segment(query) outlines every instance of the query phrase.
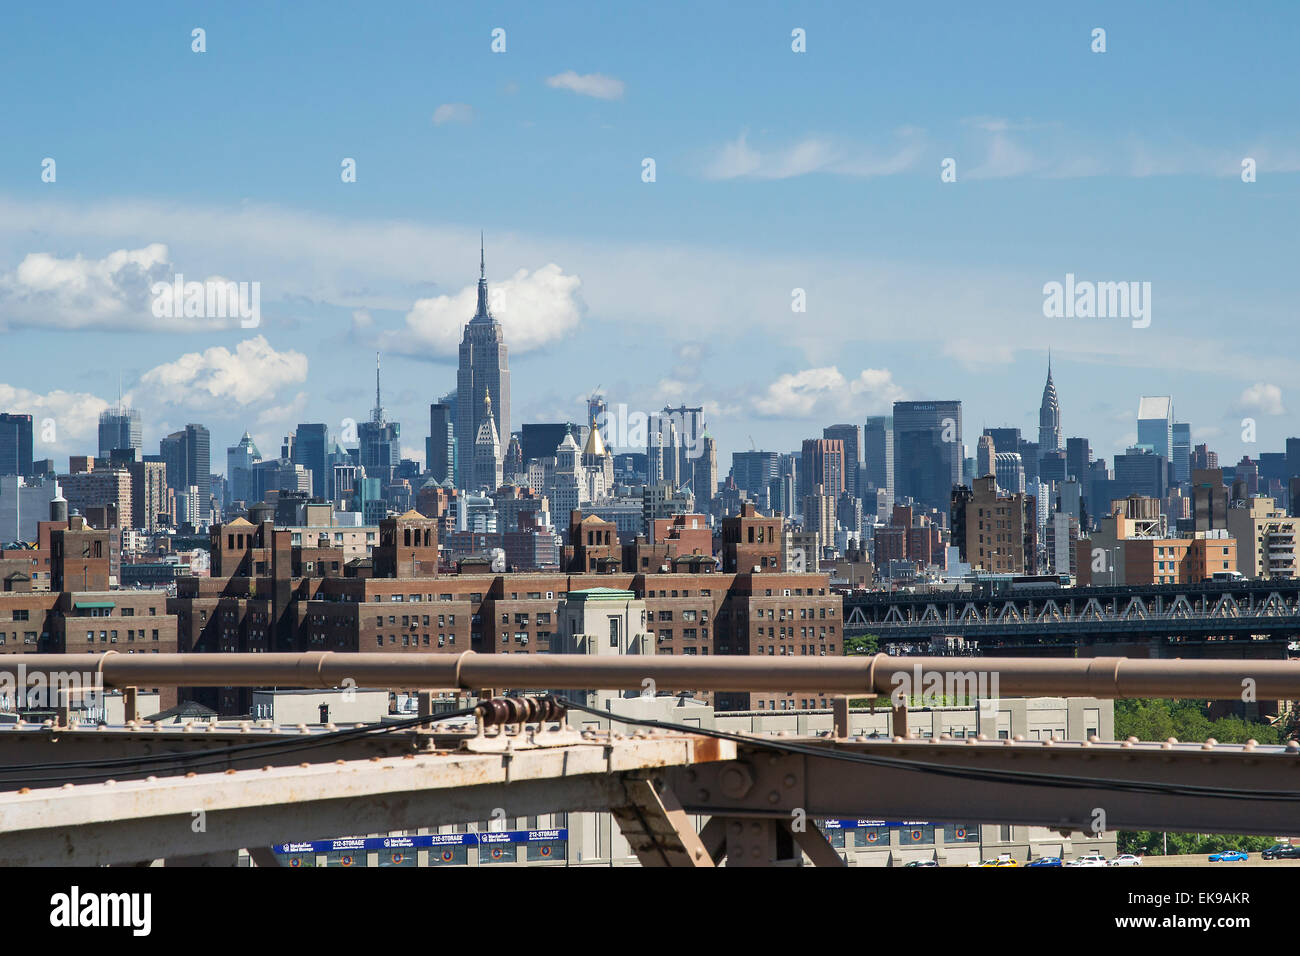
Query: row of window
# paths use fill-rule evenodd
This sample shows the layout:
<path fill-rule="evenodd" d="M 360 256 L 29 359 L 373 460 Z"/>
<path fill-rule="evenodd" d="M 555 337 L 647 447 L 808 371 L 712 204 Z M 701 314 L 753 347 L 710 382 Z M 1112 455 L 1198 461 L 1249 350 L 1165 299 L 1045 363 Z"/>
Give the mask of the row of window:
<path fill-rule="evenodd" d="M 401 626 L 405 627 L 418 625 L 431 626 L 431 615 L 401 615 Z M 456 614 L 446 615 L 438 614 L 437 619 L 437 625 L 454 627 L 456 623 Z M 396 615 L 388 615 L 388 626 L 396 626 Z M 385 624 L 383 615 L 376 617 L 377 626 L 382 628 Z"/>
<path fill-rule="evenodd" d="M 401 646 L 431 646 L 431 635 L 426 633 L 422 635 L 412 634 L 401 634 Z M 456 644 L 456 634 L 439 633 L 436 637 L 436 646 L 441 647 Z M 388 644 L 395 647 L 398 642 L 398 635 L 388 634 Z M 379 647 L 384 647 L 384 634 L 376 635 L 376 642 Z"/>
<path fill-rule="evenodd" d="M 99 643 L 118 643 L 118 630 L 104 631 L 100 630 L 98 634 Z M 127 631 L 127 642 L 134 642 L 137 638 L 137 631 L 132 629 Z M 87 643 L 96 643 L 95 631 L 86 631 L 86 639 Z M 153 629 L 151 638 L 154 642 L 159 640 L 159 630 Z M 141 628 L 138 632 L 138 639 L 146 640 L 146 632 Z"/>

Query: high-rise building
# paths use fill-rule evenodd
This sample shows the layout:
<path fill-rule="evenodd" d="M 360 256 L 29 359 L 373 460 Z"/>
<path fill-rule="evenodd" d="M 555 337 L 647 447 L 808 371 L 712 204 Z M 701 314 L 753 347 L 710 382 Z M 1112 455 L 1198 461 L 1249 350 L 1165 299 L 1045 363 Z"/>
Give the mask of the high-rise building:
<path fill-rule="evenodd" d="M 166 465 L 161 456 L 144 456 L 141 460 L 129 462 L 126 466 L 131 478 L 132 513 L 129 524 L 134 528 L 152 532 L 172 523 L 173 518 L 169 502 L 168 488 L 166 482 Z"/>
<path fill-rule="evenodd" d="M 692 461 L 692 485 L 697 507 L 701 512 L 708 513 L 713 499 L 717 492 L 718 479 L 717 446 L 716 440 L 706 431 L 701 439 L 702 453 Z"/>
<path fill-rule="evenodd" d="M 1066 477 L 1082 481 L 1087 477 L 1093 457 L 1089 439 L 1081 437 L 1073 437 L 1066 440 Z"/>
<path fill-rule="evenodd" d="M 994 476 L 976 478 L 970 495 L 963 498 L 965 526 L 965 559 L 975 568 L 995 573 L 1035 573 L 1037 566 L 1037 515 L 1034 498 L 1023 494 L 999 495 Z M 950 494 L 950 504 L 955 504 L 956 498 Z"/>
<path fill-rule="evenodd" d="M 1174 480 L 1180 484 L 1190 481 L 1191 469 L 1191 426 L 1187 423 L 1173 423 L 1172 428 L 1172 461 L 1174 472 Z"/>
<path fill-rule="evenodd" d="M 199 503 L 201 509 L 205 508 L 211 485 L 210 452 L 210 432 L 202 424 L 186 424 L 185 429 L 168 435 L 160 441 L 160 456 L 166 465 L 167 487 L 179 495 L 186 493 L 191 486 L 202 489 L 203 501 Z"/>
<path fill-rule="evenodd" d="M 449 478 L 454 482 L 454 429 L 452 421 L 452 405 L 440 402 L 430 404 L 430 436 L 426 443 L 426 465 L 434 481 L 443 485 Z"/>
<path fill-rule="evenodd" d="M 892 416 L 874 416 L 867 419 L 864 430 L 863 455 L 863 479 L 858 489 L 859 493 L 868 486 L 883 490 L 890 501 L 894 499 L 895 485 L 894 460 L 894 432 Z"/>
<path fill-rule="evenodd" d="M 977 442 L 976 471 L 975 477 L 982 477 L 992 474 L 996 474 L 996 448 L 992 436 L 984 434 L 979 437 Z"/>
<path fill-rule="evenodd" d="M 331 445 L 328 426 L 322 422 L 311 424 L 301 424 L 297 426 L 291 459 L 294 463 L 302 465 L 312 476 L 312 495 L 327 501 L 333 497 L 330 483 L 332 476 L 329 460 Z"/>
<path fill-rule="evenodd" d="M 1000 452 L 995 454 L 995 475 L 998 487 L 1003 495 L 1024 494 L 1026 490 L 1025 471 L 1021 455 L 1013 452 Z"/>
<path fill-rule="evenodd" d="M 844 453 L 844 489 L 856 497 L 859 493 L 859 483 L 861 436 L 860 427 L 854 424 L 835 424 L 823 429 L 823 439 L 838 440 L 842 442 Z"/>
<path fill-rule="evenodd" d="M 846 470 L 844 444 L 839 439 L 805 439 L 802 443 L 802 450 L 798 475 L 798 497 L 801 503 L 810 496 L 823 495 L 835 500 L 845 489 Z M 818 492 L 817 487 L 822 485 L 822 490 Z"/>
<path fill-rule="evenodd" d="M 33 453 L 33 422 L 31 414 L 0 413 L 0 475 L 17 475 L 28 476 L 32 475 Z"/>
<path fill-rule="evenodd" d="M 1057 450 L 1061 447 L 1062 436 L 1059 401 L 1053 380 L 1049 353 L 1048 373 L 1039 410 L 1039 454 Z M 1014 449 L 1003 449 L 1008 452 Z"/>
<path fill-rule="evenodd" d="M 458 469 L 457 486 L 466 487 L 473 476 L 473 451 L 482 422 L 481 417 L 485 408 L 491 407 L 497 436 L 510 436 L 510 394 L 508 356 L 502 326 L 489 309 L 484 251 L 481 242 L 481 254 L 476 313 L 466 326 L 459 350 L 456 429 Z M 485 396 L 490 398 L 490 404 L 484 401 Z"/>
<path fill-rule="evenodd" d="M 241 501 L 248 505 L 255 504 L 253 485 L 253 465 L 263 459 L 250 434 L 246 431 L 236 445 L 227 447 L 227 475 L 229 483 L 229 493 L 231 501 Z"/>
<path fill-rule="evenodd" d="M 1137 427 L 1137 444 L 1150 446 L 1153 453 L 1168 460 L 1172 459 L 1173 407 L 1172 398 L 1168 396 L 1148 397 L 1140 398 Z"/>
<path fill-rule="evenodd" d="M 894 478 L 896 499 L 911 498 L 925 509 L 946 509 L 950 506 L 952 486 L 960 484 L 963 457 L 962 434 L 962 410 L 960 401 L 894 402 Z M 995 436 L 995 445 L 1001 446 Z"/>
<path fill-rule="evenodd" d="M 474 469 L 472 490 L 485 489 L 490 493 L 500 487 L 503 481 L 501 446 L 492 412 L 490 394 L 484 394 L 484 407 L 474 445 L 473 465 Z"/>
<path fill-rule="evenodd" d="M 359 464 L 364 468 L 367 478 L 377 479 L 382 487 L 392 482 L 400 459 L 400 423 L 388 421 L 381 397 L 379 356 L 377 352 L 376 359 L 376 404 L 369 421 L 358 424 Z"/>
<path fill-rule="evenodd" d="M 101 413 L 98 426 L 98 445 L 100 458 L 108 458 L 113 451 L 124 449 L 142 449 L 142 425 L 139 411 L 125 406 L 119 401 L 118 405 Z"/>
<path fill-rule="evenodd" d="M 733 452 L 732 465 L 732 477 L 737 488 L 744 492 L 752 499 L 760 499 L 769 482 L 777 477 L 778 472 L 779 452 L 755 451 Z"/>

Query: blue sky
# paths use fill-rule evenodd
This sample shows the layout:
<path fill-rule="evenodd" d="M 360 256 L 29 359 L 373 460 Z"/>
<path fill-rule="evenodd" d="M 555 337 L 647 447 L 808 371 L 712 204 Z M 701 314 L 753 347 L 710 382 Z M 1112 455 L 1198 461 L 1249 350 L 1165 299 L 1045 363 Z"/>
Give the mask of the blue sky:
<path fill-rule="evenodd" d="M 893 399 L 963 399 L 968 449 L 982 425 L 1019 425 L 1033 434 L 1049 346 L 1066 430 L 1108 456 L 1135 440 L 1138 396 L 1171 393 L 1178 416 L 1227 460 L 1279 448 L 1294 428 L 1296 212 L 1300 164 L 1293 49 L 1300 13 L 1294 4 L 676 4 L 591 6 L 587 4 L 129 4 L 48 4 L 0 11 L 0 335 L 0 407 L 55 420 L 56 438 L 36 450 L 59 459 L 94 448 L 94 419 L 122 381 L 144 416 L 146 446 L 187 421 L 205 422 L 222 449 L 249 428 L 267 454 L 296 422 L 365 418 L 373 402 L 373 351 L 385 351 L 385 405 L 402 423 L 407 452 L 422 459 L 428 404 L 455 386 L 454 343 L 471 311 L 479 229 L 487 231 L 488 267 L 511 352 L 515 422 L 579 418 L 591 388 L 634 409 L 703 403 L 726 470 L 733 449 L 791 449 L 826 425 L 887 412 Z M 261 283 L 262 324 L 160 321 L 150 314 L 149 282 L 175 274 Z M 1065 278 L 1152 283 L 1152 321 L 1044 318 L 1042 285 Z M 1240 441 L 1244 417 L 1257 420 L 1257 443 Z M 356 159 L 357 182 L 340 182 L 342 159 Z M 807 53 L 791 52 L 793 28 L 806 30 Z M 940 182 L 943 159 L 956 160 L 957 182 Z M 1256 160 L 1257 182 L 1241 182 L 1243 158 Z M 206 30 L 206 53 L 191 52 L 193 28 Z M 807 312 L 791 312 L 793 289 L 806 290 Z M 1095 27 L 1106 29 L 1106 53 L 1091 52 Z M 491 52 L 493 29 L 505 29 L 506 52 Z M 56 160 L 56 181 L 41 181 L 43 159 Z M 656 182 L 641 181 L 644 158 L 655 159 Z"/>

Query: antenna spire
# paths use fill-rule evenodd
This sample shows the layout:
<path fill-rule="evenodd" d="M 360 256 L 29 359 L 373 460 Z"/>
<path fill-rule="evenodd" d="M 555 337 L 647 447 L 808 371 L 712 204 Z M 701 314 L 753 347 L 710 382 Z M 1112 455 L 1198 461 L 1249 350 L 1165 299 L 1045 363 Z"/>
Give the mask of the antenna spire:
<path fill-rule="evenodd" d="M 484 237 L 481 229 L 480 240 L 480 278 L 485 278 L 485 265 L 484 242 Z"/>

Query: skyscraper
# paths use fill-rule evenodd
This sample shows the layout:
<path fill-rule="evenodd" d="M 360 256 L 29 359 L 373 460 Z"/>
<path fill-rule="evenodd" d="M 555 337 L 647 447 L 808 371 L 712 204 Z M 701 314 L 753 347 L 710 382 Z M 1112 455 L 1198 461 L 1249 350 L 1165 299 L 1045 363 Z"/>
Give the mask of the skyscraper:
<path fill-rule="evenodd" d="M 963 457 L 962 434 L 962 410 L 960 401 L 894 402 L 894 475 L 896 500 L 909 497 L 925 508 L 947 509 L 951 502 L 952 486 L 960 484 Z"/>
<path fill-rule="evenodd" d="M 977 442 L 976 471 L 974 477 L 984 477 L 990 474 L 996 474 L 996 465 L 995 461 L 996 449 L 992 436 L 984 434 L 979 437 Z"/>
<path fill-rule="evenodd" d="M 1137 444 L 1150 446 L 1153 453 L 1168 460 L 1172 458 L 1173 404 L 1170 396 L 1144 397 L 1140 398 L 1137 426 Z"/>
<path fill-rule="evenodd" d="M 108 458 L 113 451 L 123 449 L 142 449 L 142 425 L 139 411 L 125 406 L 119 401 L 118 405 L 101 413 L 98 428 L 98 454 L 100 458 Z"/>
<path fill-rule="evenodd" d="M 327 501 L 331 499 L 332 491 L 330 484 L 333 475 L 328 460 L 331 449 L 328 426 L 322 422 L 311 424 L 299 424 L 296 430 L 292 456 L 292 461 L 296 464 L 301 464 L 312 474 L 312 495 Z"/>
<path fill-rule="evenodd" d="M 248 505 L 254 504 L 253 465 L 263 459 L 247 430 L 236 445 L 227 447 L 227 475 L 229 483 L 229 492 L 231 501 L 240 501 Z"/>
<path fill-rule="evenodd" d="M 210 454 L 210 432 L 202 424 L 186 424 L 185 429 L 168 435 L 160 441 L 160 456 L 166 464 L 167 486 L 179 496 L 187 493 L 190 487 L 198 487 L 202 499 L 199 503 L 199 512 L 206 511 L 211 487 Z"/>
<path fill-rule="evenodd" d="M 426 445 L 426 465 L 434 481 L 442 485 L 450 477 L 454 482 L 454 430 L 452 420 L 452 408 L 450 404 L 439 402 L 430 405 L 430 435 Z"/>
<path fill-rule="evenodd" d="M 860 461 L 861 435 L 859 426 L 852 424 L 834 424 L 823 429 L 823 438 L 840 440 L 843 444 L 844 456 L 844 488 L 855 497 L 859 494 L 858 488 Z"/>
<path fill-rule="evenodd" d="M 798 475 L 798 488 L 797 495 L 800 505 L 809 496 L 822 495 L 837 498 L 845 489 L 845 452 L 843 442 L 837 439 L 805 439 L 802 443 L 802 450 Z"/>
<path fill-rule="evenodd" d="M 474 449 L 485 408 L 490 408 L 498 437 L 510 435 L 510 395 L 508 357 L 502 327 L 489 309 L 484 250 L 481 241 L 481 250 L 476 313 L 466 326 L 459 350 L 456 427 L 458 487 L 466 487 L 472 483 Z"/>
<path fill-rule="evenodd" d="M 1184 483 L 1190 481 L 1191 469 L 1191 427 L 1189 423 L 1174 423 L 1172 427 L 1172 461 L 1174 469 L 1174 478 L 1176 482 Z"/>
<path fill-rule="evenodd" d="M 0 413 L 0 475 L 17 475 L 30 476 L 32 472 L 33 452 L 33 422 L 31 414 Z"/>
<path fill-rule="evenodd" d="M 395 470 L 400 460 L 400 424 L 388 421 L 382 403 L 380 385 L 380 368 L 378 352 L 376 358 L 376 404 L 369 421 L 358 424 L 359 463 L 365 470 L 367 478 L 378 479 L 381 489 L 392 481 Z"/>
<path fill-rule="evenodd" d="M 863 471 L 865 486 L 860 481 L 859 493 L 866 487 L 872 487 L 883 490 L 890 501 L 894 498 L 895 484 L 893 440 L 894 442 L 893 420 L 892 416 L 875 416 L 867 418 L 864 430 L 864 464 Z"/>
<path fill-rule="evenodd" d="M 1059 401 L 1052 377 L 1050 357 L 1049 353 L 1048 371 L 1039 411 L 1039 428 L 1038 451 L 1040 455 L 1060 449 L 1062 437 Z M 1007 453 L 1014 449 L 1006 449 Z"/>

